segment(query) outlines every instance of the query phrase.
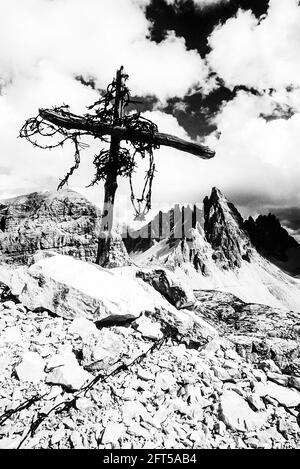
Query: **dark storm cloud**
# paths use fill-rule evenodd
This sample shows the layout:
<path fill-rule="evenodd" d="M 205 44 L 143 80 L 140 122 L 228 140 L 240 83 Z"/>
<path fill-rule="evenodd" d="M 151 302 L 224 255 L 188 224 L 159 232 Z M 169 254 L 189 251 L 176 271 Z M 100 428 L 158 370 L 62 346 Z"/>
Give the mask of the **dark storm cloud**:
<path fill-rule="evenodd" d="M 223 82 L 218 77 L 217 80 L 218 87 L 206 95 L 199 91 L 186 96 L 182 99 L 176 98 L 169 99 L 166 106 L 163 108 L 164 112 L 175 115 L 179 123 L 193 139 L 200 135 L 205 137 L 217 129 L 217 126 L 212 122 L 215 115 L 219 112 L 222 105 L 225 102 L 231 101 L 237 94 L 241 90 L 247 91 L 250 94 L 255 95 L 259 95 L 258 91 L 252 88 L 248 88 L 243 86 L 238 86 L 231 90 L 224 86 Z M 266 119 L 270 117 L 266 115 Z"/>
<path fill-rule="evenodd" d="M 150 40 L 160 43 L 166 36 L 171 29 L 177 36 L 185 39 L 187 49 L 196 49 L 203 59 L 209 51 L 208 38 L 216 26 L 224 23 L 236 14 L 239 8 L 252 11 L 254 15 L 258 18 L 267 11 L 269 0 L 232 0 L 213 5 L 208 8 L 201 9 L 191 0 L 179 1 L 172 5 L 163 0 L 153 0 L 146 10 L 146 16 L 153 23 L 150 32 Z M 243 86 L 234 87 L 233 90 L 228 89 L 220 78 L 213 74 L 218 87 L 208 95 L 203 95 L 200 91 L 187 96 L 180 100 L 176 98 L 170 99 L 164 108 L 164 112 L 175 115 L 179 123 L 193 139 L 199 136 L 205 136 L 216 130 L 216 126 L 211 122 L 214 115 L 219 112 L 223 102 L 232 100 L 239 90 L 245 90 L 252 94 L 259 94 L 256 89 Z"/>
<path fill-rule="evenodd" d="M 286 208 L 271 208 L 270 211 L 275 214 L 286 227 L 291 229 L 297 232 L 300 232 L 300 208 L 298 207 L 290 207 Z"/>
<path fill-rule="evenodd" d="M 175 31 L 176 35 L 184 38 L 188 49 L 196 49 L 203 58 L 210 51 L 207 39 L 217 25 L 225 23 L 230 18 L 236 15 L 239 8 L 246 10 L 251 10 L 257 18 L 266 13 L 268 9 L 269 0 L 232 0 L 228 2 L 215 5 L 205 9 L 199 9 L 192 0 L 183 0 L 176 3 L 176 7 L 167 3 L 165 0 L 153 0 L 146 10 L 146 16 L 152 23 L 150 34 L 151 39 L 156 42 L 161 42 L 166 36 L 169 30 Z"/>

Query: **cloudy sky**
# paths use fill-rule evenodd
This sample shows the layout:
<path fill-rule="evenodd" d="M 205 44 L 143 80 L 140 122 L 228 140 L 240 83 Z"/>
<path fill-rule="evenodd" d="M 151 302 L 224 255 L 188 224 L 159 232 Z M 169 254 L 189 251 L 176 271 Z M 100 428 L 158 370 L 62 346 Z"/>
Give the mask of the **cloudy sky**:
<path fill-rule="evenodd" d="M 86 106 L 97 100 L 98 92 L 110 82 L 118 67 L 123 64 L 130 77 L 129 85 L 133 94 L 144 99 L 145 116 L 156 122 L 161 131 L 204 142 L 216 150 L 215 159 L 207 161 L 170 149 L 159 149 L 155 155 L 157 171 L 153 189 L 153 211 L 178 203 L 200 202 L 213 186 L 217 186 L 238 205 L 244 216 L 273 210 L 291 230 L 300 231 L 300 7 L 297 0 L 12 0 L 0 0 L 1 11 L 0 24 L 0 198 L 46 189 L 53 190 L 72 162 L 72 146 L 50 151 L 35 149 L 25 140 L 17 138 L 19 130 L 26 118 L 36 115 L 39 108 L 68 103 L 75 113 L 86 113 Z M 83 154 L 81 168 L 70 183 L 70 187 L 79 190 L 100 205 L 104 190 L 101 185 L 90 190 L 85 189 L 93 174 L 92 159 L 100 147 L 93 141 Z M 122 180 L 119 185 L 118 204 L 123 209 L 128 206 L 128 181 Z M 136 176 L 138 185 L 143 177 L 142 172 Z"/>

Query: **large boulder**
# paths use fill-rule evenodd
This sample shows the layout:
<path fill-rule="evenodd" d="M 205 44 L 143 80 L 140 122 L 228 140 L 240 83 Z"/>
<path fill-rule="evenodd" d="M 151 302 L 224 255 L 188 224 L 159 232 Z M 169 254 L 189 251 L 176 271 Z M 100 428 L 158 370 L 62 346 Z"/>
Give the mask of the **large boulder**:
<path fill-rule="evenodd" d="M 202 343 L 209 341 L 218 335 L 217 330 L 192 311 L 185 309 L 178 310 L 153 288 L 142 280 L 135 277 L 135 270 L 131 266 L 119 269 L 105 269 L 93 264 L 78 260 L 68 256 L 58 255 L 43 259 L 29 267 L 22 267 L 12 270 L 7 281 L 14 295 L 18 296 L 24 305 L 31 310 L 42 308 L 69 319 L 80 318 L 86 318 L 98 323 L 97 325 L 102 326 L 106 323 L 120 323 L 134 320 L 143 315 L 159 324 L 163 334 L 180 335 L 184 340 Z"/>
<path fill-rule="evenodd" d="M 158 291 L 172 304 L 177 308 L 185 307 L 194 304 L 196 300 L 192 290 L 190 286 L 185 283 L 177 278 L 171 271 L 164 269 L 150 269 L 137 272 L 137 277 L 142 279 L 149 284 Z"/>
<path fill-rule="evenodd" d="M 143 312 L 155 313 L 156 309 L 166 308 L 168 311 L 174 308 L 158 293 L 143 281 L 123 274 L 121 272 L 104 269 L 96 265 L 75 259 L 69 256 L 58 255 L 43 259 L 28 268 L 20 268 L 12 271 L 9 283 L 15 295 L 17 295 L 24 305 L 30 309 L 43 308 L 49 310 L 58 315 L 67 318 L 84 317 L 95 321 L 110 317 L 120 320 L 136 319 Z"/>

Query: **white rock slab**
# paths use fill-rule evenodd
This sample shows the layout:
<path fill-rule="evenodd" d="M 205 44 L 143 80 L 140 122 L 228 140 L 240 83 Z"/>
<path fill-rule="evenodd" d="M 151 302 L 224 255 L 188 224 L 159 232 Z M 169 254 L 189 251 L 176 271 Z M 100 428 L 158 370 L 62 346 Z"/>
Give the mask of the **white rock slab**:
<path fill-rule="evenodd" d="M 266 384 L 260 383 L 256 384 L 255 391 L 261 396 L 268 396 L 276 400 L 281 404 L 289 408 L 298 406 L 300 403 L 300 394 L 298 391 L 290 389 L 272 382 L 267 382 Z"/>
<path fill-rule="evenodd" d="M 125 433 L 126 429 L 125 425 L 120 423 L 111 423 L 106 426 L 106 427 L 103 434 L 102 440 L 102 444 L 104 444 L 104 445 L 109 443 L 116 444 L 123 435 Z"/>
<path fill-rule="evenodd" d="M 130 277 L 113 270 L 105 269 L 93 264 L 75 259 L 70 256 L 59 255 L 43 259 L 28 268 L 17 269 L 11 274 L 10 285 L 13 291 L 29 309 L 44 308 L 66 318 L 84 317 L 88 319 L 98 320 L 109 317 L 137 318 L 144 311 L 154 312 L 156 308 L 164 308 L 170 312 L 175 310 L 158 292 L 141 280 Z"/>
<path fill-rule="evenodd" d="M 23 356 L 22 362 L 16 367 L 16 373 L 20 381 L 36 382 L 40 381 L 44 379 L 45 375 L 44 371 L 45 363 L 38 353 L 34 352 L 26 352 Z"/>
<path fill-rule="evenodd" d="M 71 334 L 78 334 L 83 340 L 91 335 L 96 335 L 98 331 L 98 330 L 93 322 L 83 317 L 79 317 L 81 318 L 75 318 L 67 331 Z"/>
<path fill-rule="evenodd" d="M 265 413 L 258 412 L 254 412 L 243 398 L 234 391 L 225 391 L 220 399 L 220 409 L 221 417 L 225 424 L 231 429 L 245 432 L 250 431 L 254 431 L 261 428 L 265 424 L 267 417 Z"/>
<path fill-rule="evenodd" d="M 93 376 L 77 364 L 67 364 L 56 368 L 48 374 L 47 373 L 46 382 L 49 384 L 59 385 L 72 391 L 78 390 L 88 381 L 92 380 Z"/>

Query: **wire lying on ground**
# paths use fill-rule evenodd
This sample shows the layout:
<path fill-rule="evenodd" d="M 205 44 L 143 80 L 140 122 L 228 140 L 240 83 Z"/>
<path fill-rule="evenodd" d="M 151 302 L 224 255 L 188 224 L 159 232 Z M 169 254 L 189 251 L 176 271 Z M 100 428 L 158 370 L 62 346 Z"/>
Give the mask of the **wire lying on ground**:
<path fill-rule="evenodd" d="M 137 357 L 129 363 L 122 362 L 112 371 L 106 375 L 100 373 L 73 395 L 71 399 L 63 401 L 55 405 L 46 413 L 38 413 L 37 417 L 33 419 L 28 430 L 22 438 L 17 447 L 18 450 L 29 437 L 33 437 L 38 428 L 47 418 L 51 414 L 55 412 L 60 413 L 66 411 L 75 406 L 77 399 L 88 392 L 90 390 L 99 382 L 104 383 L 110 378 L 116 375 L 122 371 L 129 371 L 132 366 L 138 363 L 155 350 L 159 350 L 163 344 L 168 338 L 168 336 L 164 336 L 163 338 L 152 344 L 150 348 Z M 13 415 L 24 409 L 29 407 L 47 395 L 48 394 L 37 395 L 21 403 L 17 408 L 6 411 L 0 417 L 0 426 Z"/>

